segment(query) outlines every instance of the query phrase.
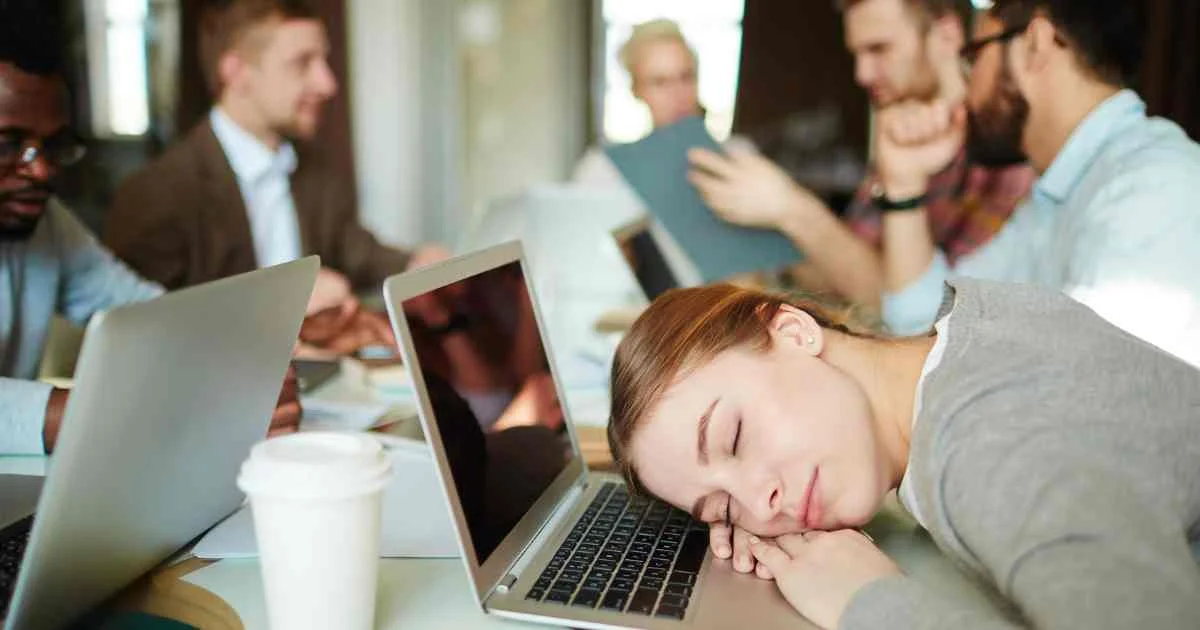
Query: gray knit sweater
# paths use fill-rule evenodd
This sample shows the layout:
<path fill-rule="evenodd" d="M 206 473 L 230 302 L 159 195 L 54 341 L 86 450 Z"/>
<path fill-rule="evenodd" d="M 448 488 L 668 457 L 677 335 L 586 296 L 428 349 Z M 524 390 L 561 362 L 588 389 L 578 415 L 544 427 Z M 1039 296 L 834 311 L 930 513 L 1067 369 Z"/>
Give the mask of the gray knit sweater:
<path fill-rule="evenodd" d="M 888 578 L 869 585 L 854 597 L 842 619 L 841 628 L 972 628 L 1200 629 L 1200 568 L 1188 545 L 1200 537 L 1200 372 L 1105 322 L 1085 307 L 1058 293 L 1030 287 L 960 279 L 951 282 L 942 316 L 951 313 L 943 358 L 922 383 L 921 405 L 914 427 L 907 480 L 918 512 L 940 549 L 992 586 L 1019 611 L 1012 619 L 952 600 L 907 577 Z"/>

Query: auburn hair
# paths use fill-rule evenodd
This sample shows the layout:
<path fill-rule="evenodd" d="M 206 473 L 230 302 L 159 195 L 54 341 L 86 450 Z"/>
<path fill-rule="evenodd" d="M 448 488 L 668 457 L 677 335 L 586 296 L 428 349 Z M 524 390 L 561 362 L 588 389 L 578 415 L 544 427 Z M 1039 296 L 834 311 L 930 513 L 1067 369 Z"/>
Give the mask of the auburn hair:
<path fill-rule="evenodd" d="M 763 352 L 771 346 L 770 323 L 785 305 L 807 312 L 822 328 L 864 338 L 877 338 L 876 334 L 858 324 L 851 309 L 839 309 L 817 300 L 793 297 L 724 284 L 673 290 L 656 299 L 636 321 L 617 348 L 611 372 L 611 406 L 607 437 L 615 462 L 632 490 L 645 494 L 628 451 L 630 442 L 638 427 L 670 386 L 684 373 L 714 358 L 726 350 L 742 347 Z"/>

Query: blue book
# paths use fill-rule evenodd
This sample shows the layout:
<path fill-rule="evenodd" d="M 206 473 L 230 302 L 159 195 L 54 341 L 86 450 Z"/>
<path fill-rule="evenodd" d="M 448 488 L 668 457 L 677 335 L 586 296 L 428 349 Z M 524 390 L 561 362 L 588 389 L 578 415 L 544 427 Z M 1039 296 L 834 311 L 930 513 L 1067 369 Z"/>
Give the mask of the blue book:
<path fill-rule="evenodd" d="M 648 209 L 682 249 L 705 283 L 720 281 L 741 273 L 776 270 L 801 261 L 804 257 L 789 239 L 777 231 L 739 226 L 720 220 L 705 203 L 687 178 L 689 168 L 687 153 L 691 148 L 704 148 L 724 153 L 719 144 L 710 136 L 701 118 L 691 117 L 670 126 L 658 129 L 640 141 L 607 147 L 606 152 L 624 178 L 642 199 Z"/>

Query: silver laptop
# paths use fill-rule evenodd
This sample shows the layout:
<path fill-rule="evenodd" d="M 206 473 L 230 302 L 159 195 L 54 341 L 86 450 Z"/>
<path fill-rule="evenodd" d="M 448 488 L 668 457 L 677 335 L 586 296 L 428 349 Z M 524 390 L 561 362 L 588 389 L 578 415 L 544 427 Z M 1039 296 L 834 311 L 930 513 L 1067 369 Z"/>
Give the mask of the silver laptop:
<path fill-rule="evenodd" d="M 544 369 L 561 401 L 562 390 L 519 244 L 500 246 L 387 280 L 384 294 L 418 401 L 421 420 L 432 448 L 477 600 L 485 611 L 498 616 L 584 628 L 730 628 L 810 628 L 781 597 L 773 583 L 733 572 L 729 564 L 708 555 L 708 527 L 666 504 L 631 495 L 617 476 L 588 471 L 568 411 L 558 425 L 551 410 L 547 415 L 527 414 L 506 430 L 482 430 L 470 404 L 476 379 L 464 379 L 460 353 L 471 343 L 490 350 L 493 382 L 508 383 L 516 398 L 505 413 L 525 407 L 553 409 L 518 395 Z M 433 298 L 455 313 L 452 329 L 424 321 Z M 466 284 L 487 288 L 500 296 L 489 300 L 455 300 Z M 519 313 L 530 313 L 537 335 L 522 335 Z"/>
<path fill-rule="evenodd" d="M 520 241 L 533 270 L 535 283 L 544 302 L 552 297 L 548 292 L 573 294 L 621 301 L 636 296 L 637 286 L 613 245 L 610 232 L 644 215 L 639 202 L 627 192 L 588 189 L 574 186 L 537 185 L 519 194 L 492 200 L 464 235 L 457 248 L 459 253 L 465 254 L 512 241 Z"/>
<path fill-rule="evenodd" d="M 32 527 L 4 628 L 51 629 L 70 624 L 161 562 L 241 505 L 243 496 L 234 483 L 239 465 L 253 444 L 265 436 L 319 266 L 316 256 L 212 283 L 96 315 L 89 324 L 70 397 Z"/>

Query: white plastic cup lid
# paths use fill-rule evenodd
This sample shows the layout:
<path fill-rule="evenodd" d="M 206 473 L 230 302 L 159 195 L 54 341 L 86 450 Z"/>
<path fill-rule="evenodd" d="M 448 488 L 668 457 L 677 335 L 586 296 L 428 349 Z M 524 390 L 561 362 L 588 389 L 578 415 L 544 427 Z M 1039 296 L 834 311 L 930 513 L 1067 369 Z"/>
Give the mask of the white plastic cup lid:
<path fill-rule="evenodd" d="M 304 432 L 262 441 L 253 447 L 249 457 L 243 464 L 237 482 L 240 489 L 248 494 L 297 499 L 331 499 L 367 494 L 383 490 L 390 478 L 390 460 L 377 439 L 368 435 L 330 432 Z"/>

